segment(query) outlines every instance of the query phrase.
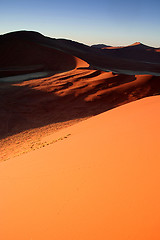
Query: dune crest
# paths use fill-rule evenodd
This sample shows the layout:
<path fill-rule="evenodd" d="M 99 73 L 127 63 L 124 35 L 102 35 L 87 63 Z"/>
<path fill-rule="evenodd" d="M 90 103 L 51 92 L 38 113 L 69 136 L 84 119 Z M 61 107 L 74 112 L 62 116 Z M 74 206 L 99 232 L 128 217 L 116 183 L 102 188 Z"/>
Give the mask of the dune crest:
<path fill-rule="evenodd" d="M 77 57 L 75 57 L 76 64 L 76 68 L 84 68 L 82 67 L 87 68 L 89 67 L 89 64 L 81 59 Z"/>

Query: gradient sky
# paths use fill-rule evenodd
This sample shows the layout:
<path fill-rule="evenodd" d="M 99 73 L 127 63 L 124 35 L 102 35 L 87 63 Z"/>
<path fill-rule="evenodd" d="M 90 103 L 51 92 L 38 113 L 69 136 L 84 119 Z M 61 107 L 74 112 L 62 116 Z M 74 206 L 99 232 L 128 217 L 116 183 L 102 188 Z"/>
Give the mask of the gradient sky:
<path fill-rule="evenodd" d="M 85 43 L 89 45 L 97 43 L 104 43 L 115 46 L 132 44 L 132 43 L 137 41 L 155 47 L 160 47 L 160 0 L 134 0 L 136 1 L 124 0 L 120 1 L 116 0 L 101 0 L 97 1 L 91 0 L 86 1 L 82 0 L 80 1 L 74 0 L 38 0 L 30 0 L 26 1 L 20 0 L 0 0 L 0 21 L 1 25 L 0 30 L 0 34 L 13 31 L 22 30 L 32 30 L 40 32 L 45 35 L 57 38 L 66 38 Z"/>

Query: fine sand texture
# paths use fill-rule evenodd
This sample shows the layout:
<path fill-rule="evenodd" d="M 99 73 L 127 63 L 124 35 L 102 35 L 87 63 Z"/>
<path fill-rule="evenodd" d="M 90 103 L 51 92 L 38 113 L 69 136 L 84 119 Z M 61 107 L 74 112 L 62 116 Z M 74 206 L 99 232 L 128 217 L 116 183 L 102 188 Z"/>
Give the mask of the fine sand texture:
<path fill-rule="evenodd" d="M 160 194 L 159 190 L 160 186 L 160 153 L 159 149 L 160 135 L 160 96 L 155 96 L 142 99 L 119 107 L 93 117 L 75 125 L 62 130 L 53 135 L 48 136 L 45 141 L 52 143 L 43 148 L 0 163 L 0 239 L 3 240 L 52 240 L 64 240 L 68 239 L 81 240 L 86 240 L 90 239 L 95 240 L 103 239 L 116 240 L 160 240 Z"/>

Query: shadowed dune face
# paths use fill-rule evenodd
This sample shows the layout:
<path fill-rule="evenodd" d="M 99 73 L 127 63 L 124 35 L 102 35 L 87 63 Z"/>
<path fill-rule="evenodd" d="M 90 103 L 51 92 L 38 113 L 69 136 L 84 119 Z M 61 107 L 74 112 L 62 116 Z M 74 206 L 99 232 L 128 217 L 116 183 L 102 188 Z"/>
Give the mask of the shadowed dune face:
<path fill-rule="evenodd" d="M 107 48 L 112 47 L 105 44 L 95 44 L 91 46 L 91 47 L 103 49 L 104 47 L 104 49 Z"/>
<path fill-rule="evenodd" d="M 131 59 L 139 62 L 150 63 L 159 63 L 160 65 L 160 55 L 158 49 L 144 45 L 144 44 L 137 42 L 133 44 L 128 46 L 120 47 L 107 47 L 103 48 L 107 55 L 108 54 L 112 54 L 113 56 L 121 58 L 122 57 L 127 59 Z"/>
<path fill-rule="evenodd" d="M 81 67 L 88 66 L 84 61 L 68 53 L 63 52 L 55 48 L 51 48 L 41 45 L 38 41 L 37 43 L 26 38 L 21 38 L 17 37 L 10 38 L 9 36 L 6 41 L 6 39 L 0 38 L 0 78 L 17 75 L 38 72 L 42 71 L 47 72 L 53 72 L 66 71 L 71 70 L 77 67 Z"/>
<path fill-rule="evenodd" d="M 140 43 L 122 48 L 114 49 L 113 48 L 101 49 L 94 47 L 90 47 L 80 43 L 69 40 L 61 39 L 54 39 L 46 37 L 38 33 L 34 32 L 21 31 L 0 36 L 0 58 L 1 62 L 0 68 L 11 67 L 26 66 L 26 67 L 30 66 L 37 68 L 37 64 L 40 69 L 56 71 L 62 71 L 74 69 L 76 66 L 75 62 L 74 57 L 77 57 L 83 60 L 95 68 L 107 71 L 108 70 L 113 71 L 119 73 L 126 74 L 126 70 L 131 72 L 128 74 L 156 74 L 160 75 L 160 53 L 154 48 L 146 46 Z M 9 76 L 13 75 L 13 71 L 6 73 Z M 3 74 L 5 73 L 1 71 Z"/>

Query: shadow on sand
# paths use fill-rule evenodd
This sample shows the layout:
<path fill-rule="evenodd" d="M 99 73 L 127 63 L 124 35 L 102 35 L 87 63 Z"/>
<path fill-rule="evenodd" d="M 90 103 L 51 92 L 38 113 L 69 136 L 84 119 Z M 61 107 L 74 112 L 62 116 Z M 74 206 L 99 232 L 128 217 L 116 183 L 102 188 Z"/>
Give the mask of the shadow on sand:
<path fill-rule="evenodd" d="M 159 77 L 152 77 L 149 81 L 143 83 L 137 87 L 136 85 L 123 90 L 117 90 L 117 88 L 110 88 L 110 91 L 98 96 L 97 98 L 92 101 L 86 101 L 86 98 L 91 95 L 96 94 L 99 89 L 106 89 L 106 81 L 110 81 L 109 79 L 105 80 L 94 87 L 76 96 L 76 89 L 63 96 L 58 96 L 56 87 L 48 91 L 44 91 L 43 88 L 39 90 L 37 87 L 33 88 L 26 86 L 16 86 L 12 83 L 0 84 L 0 139 L 7 137 L 25 130 L 41 127 L 50 124 L 88 117 L 99 114 L 103 112 L 126 103 L 148 96 L 157 94 L 159 93 L 160 85 Z M 112 78 L 112 85 L 117 84 L 123 84 L 118 76 Z M 73 84 L 71 82 L 67 84 L 65 83 L 61 86 L 61 90 L 65 91 Z M 130 76 L 130 78 L 126 78 L 128 82 L 133 82 L 136 76 Z M 98 70 L 95 74 L 100 74 Z"/>

